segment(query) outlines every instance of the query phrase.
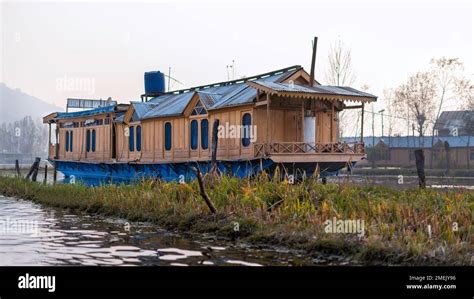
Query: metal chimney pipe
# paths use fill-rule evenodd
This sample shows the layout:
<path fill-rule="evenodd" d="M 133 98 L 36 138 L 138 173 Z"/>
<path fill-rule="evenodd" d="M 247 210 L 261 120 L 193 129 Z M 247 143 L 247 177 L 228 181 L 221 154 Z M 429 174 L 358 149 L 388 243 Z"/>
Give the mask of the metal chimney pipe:
<path fill-rule="evenodd" d="M 314 81 L 315 63 L 316 59 L 317 45 L 318 37 L 314 37 L 313 46 L 312 58 L 310 76 L 310 86 L 314 86 Z"/>

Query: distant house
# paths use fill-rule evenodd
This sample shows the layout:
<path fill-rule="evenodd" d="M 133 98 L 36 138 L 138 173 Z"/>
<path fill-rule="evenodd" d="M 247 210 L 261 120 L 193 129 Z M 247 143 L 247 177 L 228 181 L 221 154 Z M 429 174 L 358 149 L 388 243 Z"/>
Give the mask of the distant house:
<path fill-rule="evenodd" d="M 463 136 L 474 135 L 474 111 L 443 111 L 440 116 L 434 127 L 436 132 L 438 132 L 437 136 Z"/>
<path fill-rule="evenodd" d="M 413 136 L 387 137 L 364 137 L 368 159 L 358 163 L 361 165 L 369 165 L 374 162 L 376 166 L 388 166 L 411 167 L 415 167 L 415 161 L 414 150 L 420 148 L 424 148 L 425 158 L 425 164 L 427 167 L 440 168 L 465 168 L 474 167 L 474 136 L 435 136 L 433 141 L 432 136 L 419 137 Z M 361 138 L 357 137 L 349 137 L 342 139 L 347 142 L 352 142 Z M 433 156 L 433 161 L 430 160 Z"/>

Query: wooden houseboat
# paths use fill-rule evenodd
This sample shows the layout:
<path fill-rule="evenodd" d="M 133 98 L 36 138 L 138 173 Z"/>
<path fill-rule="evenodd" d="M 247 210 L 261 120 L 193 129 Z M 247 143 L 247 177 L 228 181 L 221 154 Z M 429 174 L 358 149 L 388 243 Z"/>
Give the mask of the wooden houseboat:
<path fill-rule="evenodd" d="M 212 164 L 222 172 L 242 177 L 251 176 L 263 170 L 272 172 L 278 165 L 285 168 L 288 174 L 311 176 L 316 171 L 322 175 L 330 175 L 365 158 L 363 139 L 353 142 L 342 142 L 338 140 L 338 113 L 344 109 L 364 109 L 364 103 L 376 101 L 376 96 L 349 87 L 325 86 L 320 84 L 300 66 L 293 66 L 252 77 L 169 92 L 161 90 L 144 93 L 141 101 L 114 105 L 78 112 L 50 114 L 43 119 L 50 127 L 49 159 L 68 181 L 72 178 L 86 181 L 101 180 L 120 182 L 147 177 L 159 178 L 167 181 L 195 178 L 192 166 L 199 166 L 202 172 L 208 172 Z M 56 144 L 51 143 L 52 124 L 56 127 Z"/>

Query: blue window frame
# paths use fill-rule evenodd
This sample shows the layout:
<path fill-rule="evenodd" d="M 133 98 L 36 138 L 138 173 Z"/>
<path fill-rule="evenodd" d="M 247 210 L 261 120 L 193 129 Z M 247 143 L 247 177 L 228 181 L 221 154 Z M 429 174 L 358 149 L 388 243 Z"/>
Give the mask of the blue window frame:
<path fill-rule="evenodd" d="M 202 121 L 201 119 L 201 146 L 204 150 L 208 149 L 208 141 L 209 123 L 207 119 L 203 119 Z"/>
<path fill-rule="evenodd" d="M 142 143 L 141 139 L 142 137 L 141 130 L 141 126 L 137 126 L 136 129 L 136 149 L 137 151 L 141 151 L 141 141 Z"/>
<path fill-rule="evenodd" d="M 129 151 L 132 152 L 134 151 L 134 127 L 132 126 L 133 127 L 129 127 Z"/>
<path fill-rule="evenodd" d="M 70 131 L 69 142 L 69 151 L 72 152 L 73 150 L 73 131 Z"/>
<path fill-rule="evenodd" d="M 245 113 L 242 118 L 243 132 L 242 140 L 242 144 L 244 147 L 248 147 L 250 145 L 250 141 L 251 123 L 251 116 L 249 113 Z"/>
<path fill-rule="evenodd" d="M 191 123 L 191 132 L 190 136 L 191 140 L 191 148 L 192 150 L 196 150 L 198 147 L 198 124 L 197 120 L 192 120 Z"/>
<path fill-rule="evenodd" d="M 167 122 L 165 124 L 165 150 L 170 151 L 172 147 L 172 127 L 171 123 Z"/>
<path fill-rule="evenodd" d="M 92 152 L 95 152 L 96 150 L 96 131 L 94 128 L 92 131 Z"/>
<path fill-rule="evenodd" d="M 65 151 L 68 152 L 69 150 L 69 131 L 66 131 L 65 134 Z"/>
<path fill-rule="evenodd" d="M 87 130 L 86 133 L 86 151 L 89 152 L 90 152 L 91 146 L 91 135 L 90 130 Z"/>

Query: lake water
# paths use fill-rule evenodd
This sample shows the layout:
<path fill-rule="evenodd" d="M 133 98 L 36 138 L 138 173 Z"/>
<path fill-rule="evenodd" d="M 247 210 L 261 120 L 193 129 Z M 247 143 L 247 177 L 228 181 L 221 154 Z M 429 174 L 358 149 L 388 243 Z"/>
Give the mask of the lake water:
<path fill-rule="evenodd" d="M 303 252 L 291 251 L 280 248 L 260 248 L 248 246 L 237 241 L 228 241 L 218 240 L 212 236 L 193 237 L 180 235 L 161 229 L 149 223 L 128 223 L 122 219 L 91 215 L 68 214 L 65 210 L 51 208 L 23 200 L 0 196 L 0 266 L 63 265 L 113 265 L 121 266 L 144 265 L 173 265 L 177 266 L 198 265 L 241 265 L 250 266 L 273 265 L 308 265 L 341 263 L 342 259 L 336 256 L 322 257 L 305 256 Z"/>

